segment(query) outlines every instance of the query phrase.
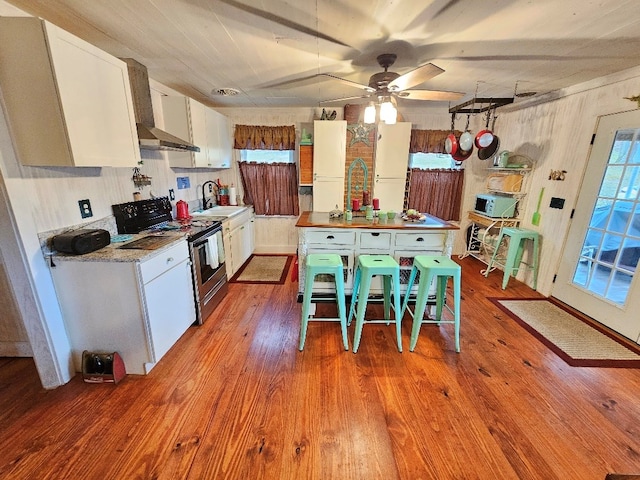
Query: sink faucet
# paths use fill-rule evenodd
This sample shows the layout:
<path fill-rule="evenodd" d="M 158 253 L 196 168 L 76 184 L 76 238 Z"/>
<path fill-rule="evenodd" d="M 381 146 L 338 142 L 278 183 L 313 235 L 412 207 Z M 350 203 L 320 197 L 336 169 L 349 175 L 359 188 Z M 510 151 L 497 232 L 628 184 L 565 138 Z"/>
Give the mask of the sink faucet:
<path fill-rule="evenodd" d="M 202 209 L 205 210 L 209 207 L 207 206 L 208 202 L 206 197 L 205 188 L 207 184 L 211 184 L 214 188 L 215 187 L 217 193 L 218 189 L 217 184 L 213 181 L 207 181 L 203 183 L 202 188 Z"/>

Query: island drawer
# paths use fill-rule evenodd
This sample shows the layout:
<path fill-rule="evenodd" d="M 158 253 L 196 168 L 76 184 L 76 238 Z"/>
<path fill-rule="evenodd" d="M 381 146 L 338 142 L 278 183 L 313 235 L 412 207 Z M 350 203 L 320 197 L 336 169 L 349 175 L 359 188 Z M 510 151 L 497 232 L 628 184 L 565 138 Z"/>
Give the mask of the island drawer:
<path fill-rule="evenodd" d="M 441 233 L 423 233 L 414 232 L 412 233 L 396 233 L 395 244 L 396 246 L 409 247 L 421 249 L 436 250 L 441 250 L 444 246 L 445 236 Z"/>
<path fill-rule="evenodd" d="M 333 245 L 355 245 L 355 232 L 330 230 L 316 230 L 307 232 L 306 239 L 308 244 Z"/>
<path fill-rule="evenodd" d="M 382 232 L 361 232 L 360 237 L 360 248 L 378 248 L 388 250 L 391 246 L 391 234 Z"/>

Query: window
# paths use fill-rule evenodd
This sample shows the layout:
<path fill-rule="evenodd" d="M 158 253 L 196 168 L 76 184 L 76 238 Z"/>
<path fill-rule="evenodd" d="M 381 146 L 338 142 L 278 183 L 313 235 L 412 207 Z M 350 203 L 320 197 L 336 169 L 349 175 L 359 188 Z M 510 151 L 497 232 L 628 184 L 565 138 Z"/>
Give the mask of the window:
<path fill-rule="evenodd" d="M 241 177 L 245 194 L 245 202 L 253 205 L 256 215 L 298 215 L 299 211 L 297 191 L 297 172 L 294 157 L 294 151 L 286 150 L 240 150 L 241 161 L 239 164 Z"/>
<path fill-rule="evenodd" d="M 462 168 L 462 162 L 456 162 L 451 155 L 444 153 L 411 153 L 409 156 L 409 167 L 412 168 L 427 170 L 434 169 L 457 169 Z"/>
<path fill-rule="evenodd" d="M 241 161 L 245 162 L 268 163 L 295 163 L 293 151 L 287 150 L 240 150 Z"/>

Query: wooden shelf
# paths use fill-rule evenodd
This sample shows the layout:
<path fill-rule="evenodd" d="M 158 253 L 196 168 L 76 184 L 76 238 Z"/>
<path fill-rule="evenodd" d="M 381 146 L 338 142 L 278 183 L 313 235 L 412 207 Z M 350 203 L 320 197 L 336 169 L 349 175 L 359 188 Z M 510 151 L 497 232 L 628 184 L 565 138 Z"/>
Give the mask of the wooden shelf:
<path fill-rule="evenodd" d="M 299 150 L 299 185 L 313 185 L 313 145 L 300 145 Z"/>

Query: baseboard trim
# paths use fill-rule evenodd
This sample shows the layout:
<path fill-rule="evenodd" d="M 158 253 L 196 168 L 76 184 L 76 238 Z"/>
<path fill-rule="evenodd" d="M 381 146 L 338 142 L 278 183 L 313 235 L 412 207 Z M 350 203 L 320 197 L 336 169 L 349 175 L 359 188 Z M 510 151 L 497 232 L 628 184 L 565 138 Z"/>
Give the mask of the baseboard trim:
<path fill-rule="evenodd" d="M 0 342 L 0 356 L 11 357 L 33 357 L 33 353 L 30 344 L 27 342 Z"/>

